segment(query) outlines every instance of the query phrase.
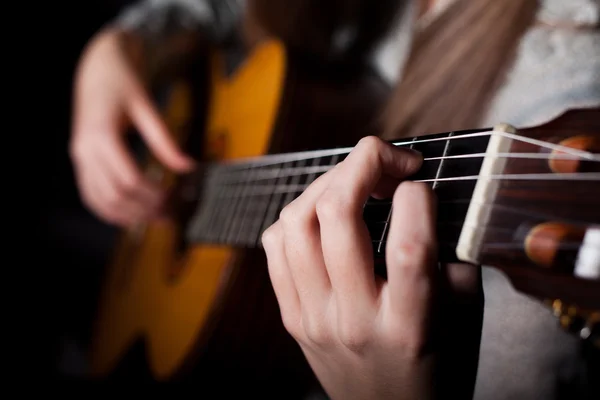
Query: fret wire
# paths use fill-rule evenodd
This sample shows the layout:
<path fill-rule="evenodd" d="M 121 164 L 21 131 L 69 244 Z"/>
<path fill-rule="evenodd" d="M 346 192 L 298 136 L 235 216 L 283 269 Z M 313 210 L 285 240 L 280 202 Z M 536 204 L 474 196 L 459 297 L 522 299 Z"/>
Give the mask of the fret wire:
<path fill-rule="evenodd" d="M 270 191 L 266 196 L 268 197 L 263 201 L 258 203 L 264 206 L 260 207 L 257 213 L 256 218 L 253 219 L 253 224 L 252 228 L 250 232 L 250 239 L 252 244 L 255 245 L 260 241 L 263 230 L 261 229 L 264 220 L 267 215 L 269 208 L 274 192 Z M 274 188 L 276 183 L 279 178 L 279 175 L 275 175 L 275 177 L 270 180 Z M 284 170 L 280 168 L 278 170 L 280 174 Z"/>
<path fill-rule="evenodd" d="M 315 179 L 317 169 L 312 169 L 313 172 L 307 176 L 306 182 L 303 184 L 298 184 L 300 177 L 294 178 L 292 183 L 293 187 L 299 188 L 301 191 L 310 185 Z M 281 205 L 277 203 L 274 208 L 276 211 L 281 212 L 282 209 L 294 199 L 289 200 L 296 192 L 295 188 L 294 190 L 288 191 L 286 198 Z M 311 167 L 318 166 L 322 158 L 313 158 L 311 163 Z M 267 221 L 265 221 L 265 226 L 263 230 L 259 234 L 263 233 L 267 228 Z M 291 168 L 284 168 L 279 171 L 289 170 Z M 275 217 L 274 220 L 270 223 L 274 223 Z M 287 176 L 283 175 L 281 176 Z"/>
<path fill-rule="evenodd" d="M 202 236 L 202 232 L 206 231 L 206 227 L 210 224 L 211 220 L 216 213 L 213 209 L 214 208 L 218 209 L 218 202 L 215 202 L 215 198 L 217 197 L 217 193 L 213 190 L 214 184 L 214 178 L 213 174 L 210 174 L 205 182 L 205 190 L 202 191 L 202 195 L 197 203 L 199 208 L 197 217 L 193 219 L 188 231 L 194 236 L 198 235 Z"/>
<path fill-rule="evenodd" d="M 387 236 L 388 227 L 390 223 L 392 214 L 392 208 L 391 206 L 387 216 L 384 227 L 381 237 L 381 241 L 378 246 L 377 252 L 380 253 L 382 252 L 382 244 L 386 238 Z M 412 150 L 414 147 L 414 142 L 416 142 L 417 138 L 418 137 L 414 137 L 413 139 L 413 143 L 408 146 Z"/>
<path fill-rule="evenodd" d="M 241 201 L 243 210 L 238 218 L 236 218 L 236 223 L 232 231 L 233 236 L 231 242 L 235 244 L 244 239 L 244 228 L 246 220 L 246 216 L 251 205 L 256 199 L 255 193 L 256 191 L 256 185 L 250 185 L 253 181 L 252 177 L 257 173 L 257 169 L 250 169 L 249 176 Z"/>
<path fill-rule="evenodd" d="M 277 214 L 280 212 L 279 207 L 279 203 L 282 197 L 282 193 L 274 190 L 272 196 L 275 201 L 271 201 L 269 205 L 266 217 L 263 222 L 261 232 L 264 232 L 268 227 L 274 223 L 277 218 Z M 285 185 L 287 182 L 288 177 L 283 175 L 278 179 L 277 186 L 281 186 L 281 181 Z M 286 163 L 282 165 L 290 164 Z"/>
<path fill-rule="evenodd" d="M 251 184 L 253 175 L 257 170 L 250 167 L 247 171 L 247 178 L 243 183 L 238 203 L 233 212 L 233 220 L 226 239 L 227 243 L 233 244 L 237 244 L 237 237 L 241 229 L 241 225 L 244 219 L 244 215 L 247 209 L 254 186 Z"/>
<path fill-rule="evenodd" d="M 495 131 L 489 127 L 484 129 L 467 131 L 457 131 L 431 135 L 418 137 L 418 140 L 414 140 L 403 142 L 391 142 L 391 144 L 397 147 L 406 146 L 412 144 L 425 143 L 444 140 L 445 141 L 487 136 L 497 135 L 511 139 L 533 144 L 540 147 L 558 151 L 573 155 L 577 155 L 582 158 L 593 161 L 600 161 L 600 154 L 596 154 L 576 149 L 566 146 L 543 141 L 526 137 L 521 135 L 504 132 Z M 334 149 L 278 154 L 232 160 L 223 164 L 228 165 L 232 165 L 251 164 L 255 166 L 264 166 L 286 162 L 296 161 L 302 159 L 308 160 L 317 157 L 323 157 L 337 155 L 349 154 L 355 147 L 347 147 Z M 450 138 L 446 135 L 450 133 L 457 134 Z"/>
<path fill-rule="evenodd" d="M 308 168 L 312 168 L 310 173 L 307 177 L 307 183 L 313 183 L 316 179 L 316 173 L 321 172 L 314 167 L 319 167 L 320 161 L 321 163 L 322 158 L 314 158 L 312 161 L 312 165 Z M 328 168 L 330 168 L 329 165 Z"/>
<path fill-rule="evenodd" d="M 197 224 L 192 230 L 192 234 L 201 236 L 201 237 L 209 239 L 214 232 L 212 228 L 215 224 L 215 220 L 220 211 L 221 204 L 218 200 L 220 196 L 219 188 L 216 185 L 217 176 L 216 171 L 216 166 L 208 169 L 205 175 L 205 186 L 202 192 L 205 193 L 209 193 L 211 200 L 207 203 L 210 205 L 205 207 L 201 199 L 198 206 L 201 207 L 202 218 L 201 218 L 203 222 Z M 215 203 L 215 209 L 212 211 L 212 204 Z"/>
<path fill-rule="evenodd" d="M 600 173 L 590 172 L 592 173 L 551 173 L 529 174 L 481 175 L 471 175 L 451 177 L 435 179 L 424 179 L 412 180 L 413 182 L 420 183 L 447 182 L 447 183 L 467 181 L 482 179 L 505 180 L 514 180 L 549 181 L 561 180 L 574 181 L 600 181 Z M 280 194 L 296 193 L 304 191 L 309 186 L 306 184 L 298 184 L 294 185 L 284 184 L 278 184 L 273 186 L 262 185 L 262 189 L 253 195 L 258 196 L 268 194 L 271 189 Z M 222 199 L 240 199 L 242 196 L 238 193 L 221 196 Z M 283 179 L 288 177 L 279 177 Z"/>
<path fill-rule="evenodd" d="M 438 179 L 440 178 L 441 173 L 444 163 L 445 159 L 443 158 L 447 156 L 450 145 L 450 140 L 449 140 L 445 142 L 442 158 L 439 162 L 435 177 L 435 181 L 433 183 L 432 188 L 435 189 L 439 183 Z M 447 138 L 451 138 L 453 133 L 451 132 Z"/>
<path fill-rule="evenodd" d="M 228 186 L 218 185 L 215 191 L 215 198 L 217 205 L 215 212 L 212 212 L 207 225 L 206 230 L 206 235 L 209 240 L 213 241 L 217 241 L 221 234 L 221 230 L 223 229 L 223 217 L 227 212 L 227 203 L 223 200 L 228 190 Z M 215 181 L 218 177 L 215 173 Z"/>
<path fill-rule="evenodd" d="M 382 243 L 383 243 L 387 236 L 387 233 L 388 227 L 390 223 L 392 213 L 392 209 L 390 207 L 390 211 L 389 211 L 385 222 L 384 227 L 381 238 L 381 242 L 378 247 L 378 252 L 381 253 L 382 251 L 381 246 L 382 248 Z"/>
<path fill-rule="evenodd" d="M 261 203 L 264 203 L 264 200 L 262 196 L 254 196 L 249 200 L 249 204 L 246 216 L 242 222 L 242 228 L 240 231 L 241 241 L 247 243 L 251 241 L 251 237 L 252 229 L 254 226 L 254 222 L 257 218 L 258 209 L 261 207 Z"/>
<path fill-rule="evenodd" d="M 491 155 L 484 153 L 471 153 L 446 156 L 432 157 L 424 157 L 423 163 L 435 161 L 452 160 L 456 159 L 461 160 L 470 160 L 476 158 L 482 158 L 487 156 L 493 158 L 509 158 L 530 159 L 553 160 L 581 160 L 581 156 L 575 156 L 567 154 L 558 154 L 552 155 L 548 154 L 528 153 L 499 153 Z M 332 166 L 326 165 L 320 166 L 319 165 L 301 168 L 287 168 L 283 169 L 285 174 L 292 176 L 297 174 L 304 175 L 312 175 L 316 173 L 324 173 L 330 170 Z M 269 169 L 263 169 L 254 180 L 254 182 L 265 180 L 272 179 L 275 174 L 280 175 L 282 168 L 271 168 Z M 229 178 L 239 176 L 241 172 L 237 169 L 227 174 Z M 240 179 L 235 181 L 227 180 L 232 183 L 243 181 Z M 598 163 L 600 160 L 591 160 Z"/>
<path fill-rule="evenodd" d="M 303 191 L 303 189 L 296 191 L 288 191 L 282 204 L 281 209 L 285 208 L 288 205 L 296 198 L 296 194 L 299 192 Z M 300 186 L 299 181 L 300 183 L 300 175 L 294 175 L 291 180 L 291 184 L 294 186 Z M 305 166 L 306 160 L 299 160 L 298 162 L 298 166 L 303 167 Z M 306 188 L 309 186 L 309 182 L 305 182 L 303 186 Z"/>
<path fill-rule="evenodd" d="M 355 147 L 346 147 L 344 148 L 318 150 L 314 150 L 299 152 L 280 154 L 275 154 L 257 157 L 242 158 L 225 162 L 222 164 L 234 166 L 236 165 L 251 164 L 255 166 L 265 166 L 275 164 L 279 164 L 297 161 L 301 159 L 308 160 L 316 157 L 320 157 L 348 155 Z M 433 142 L 443 140 L 449 140 L 446 136 L 442 137 L 435 137 L 441 135 L 447 135 L 448 132 L 439 134 L 429 135 L 434 137 L 417 137 L 405 142 L 391 142 L 395 147 L 408 146 L 412 144 Z M 486 128 L 481 130 L 469 131 L 462 131 L 467 133 L 456 132 L 460 135 L 453 136 L 452 140 L 471 138 L 475 137 L 490 136 L 494 129 Z"/>
<path fill-rule="evenodd" d="M 235 218 L 237 207 L 241 200 L 241 195 L 244 189 L 244 185 L 238 185 L 226 192 L 229 193 L 235 193 L 231 196 L 225 197 L 224 200 L 225 202 L 228 198 L 233 199 L 232 205 L 223 208 L 228 211 L 223 225 L 222 231 L 219 237 L 219 241 L 226 243 L 230 234 L 232 225 L 235 223 Z M 247 177 L 248 173 L 248 169 L 243 172 Z"/>
<path fill-rule="evenodd" d="M 311 181 L 307 180 L 304 184 L 292 183 L 300 181 L 298 177 L 293 177 L 291 184 L 286 183 L 285 187 L 291 187 L 291 189 L 282 189 L 275 191 L 278 193 L 287 193 L 283 201 L 279 205 L 279 202 L 277 203 L 275 208 L 276 212 L 274 217 L 272 221 L 264 221 L 270 225 L 275 222 L 279 213 L 295 198 L 298 192 L 302 192 L 315 180 Z M 337 164 L 339 159 L 339 155 L 333 155 L 327 166 L 331 167 Z M 319 159 L 313 159 L 313 164 L 319 163 Z M 300 162 L 304 162 L 304 160 L 300 160 Z M 265 230 L 268 226 L 264 228 Z"/>
<path fill-rule="evenodd" d="M 235 214 L 239 213 L 239 202 L 243 202 L 242 220 L 245 220 L 246 210 L 258 201 L 256 195 L 264 195 L 264 188 L 270 189 L 266 195 L 281 198 L 284 193 L 286 194 L 283 206 L 287 205 L 297 192 L 301 192 L 312 182 L 310 178 L 305 185 L 287 185 L 288 178 L 283 180 L 281 168 L 276 173 L 277 178 L 272 180 L 286 183 L 273 186 L 270 182 L 263 186 L 250 189 L 251 195 L 247 197 L 248 183 L 258 181 L 257 177 L 268 176 L 274 173 L 273 168 L 257 169 L 257 166 L 282 165 L 291 163 L 292 167 L 284 170 L 283 174 L 306 175 L 310 177 L 322 172 L 327 172 L 332 166 L 317 166 L 316 157 L 320 153 L 337 157 L 348 154 L 353 148 L 326 150 L 267 156 L 256 159 L 254 163 L 244 164 L 243 160 L 239 160 L 217 164 L 216 168 L 224 170 L 222 177 L 224 181 L 231 181 L 237 179 L 241 176 L 245 177 L 244 196 L 239 196 L 240 190 L 238 186 L 225 186 L 220 192 L 224 196 L 208 197 L 207 203 L 220 199 L 217 203 L 227 210 L 232 207 L 224 207 L 232 203 Z M 471 175 L 440 178 L 443 161 L 450 158 L 465 159 L 489 156 L 485 153 L 464 154 L 448 156 L 448 149 L 451 140 L 481 136 L 491 136 L 490 131 L 481 130 L 477 133 L 460 134 L 453 136 L 455 132 L 450 132 L 447 136 L 431 135 L 437 137 L 414 137 L 411 142 L 398 142 L 392 143 L 398 147 L 408 145 L 412 148 L 415 143 L 424 143 L 438 141 L 445 141 L 444 154 L 440 157 L 425 157 L 424 161 L 440 160 L 436 173 L 434 178 L 420 179 L 415 182 L 432 182 L 435 189 L 440 182 L 476 180 L 481 178 L 496 179 L 531 180 L 556 180 L 561 179 L 600 180 L 600 174 L 592 173 L 558 174 L 522 174 L 485 176 L 477 175 Z M 536 144 L 543 147 L 567 151 L 572 154 L 562 154 L 554 156 L 544 154 L 528 153 L 502 153 L 491 156 L 496 158 L 503 157 L 551 159 L 579 159 L 583 158 L 593 161 L 600 161 L 599 155 L 580 151 L 576 152 L 572 149 L 550 143 L 541 142 Z M 313 164 L 309 167 L 295 168 L 293 160 L 301 160 L 302 165 L 309 159 L 313 159 Z M 507 136 L 502 132 L 494 132 L 500 135 L 527 142 L 528 138 L 512 134 Z M 220 219 L 217 212 L 209 214 L 207 225 Z M 224 225 L 226 229 L 230 224 L 232 216 L 230 212 Z M 248 168 L 254 171 L 253 180 L 248 179 Z M 203 225 L 207 221 L 203 215 L 200 219 Z M 291 162 L 274 162 L 278 158 Z M 291 180 L 297 182 L 301 179 L 297 177 Z M 310 157 L 297 158 L 303 154 Z M 233 230 L 239 235 L 241 230 Z M 387 234 L 387 225 L 383 235 Z M 278 204 L 274 210 L 280 209 Z M 246 222 L 242 222 L 242 226 L 246 226 Z"/>

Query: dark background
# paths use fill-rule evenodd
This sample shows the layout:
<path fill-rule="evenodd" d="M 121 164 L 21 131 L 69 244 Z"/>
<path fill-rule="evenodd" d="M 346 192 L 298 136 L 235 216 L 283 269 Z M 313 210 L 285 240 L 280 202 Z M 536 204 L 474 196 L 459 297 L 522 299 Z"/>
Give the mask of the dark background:
<path fill-rule="evenodd" d="M 36 304 L 29 310 L 30 322 L 34 329 L 28 332 L 34 334 L 33 340 L 26 340 L 26 347 L 33 358 L 25 358 L 26 373 L 39 372 L 43 378 L 55 377 L 72 379 L 82 372 L 77 361 L 64 368 L 64 360 L 76 359 L 84 354 L 65 356 L 65 345 L 84 350 L 88 336 L 98 288 L 107 256 L 111 248 L 115 230 L 96 219 L 83 206 L 79 197 L 68 152 L 71 120 L 72 86 L 77 63 L 88 41 L 125 6 L 134 2 L 130 0 L 89 0 L 81 2 L 54 2 L 37 15 L 42 19 L 38 32 L 30 40 L 30 54 L 35 61 L 28 64 L 37 70 L 32 79 L 38 89 L 38 117 L 30 117 L 40 140 L 35 143 L 45 191 L 41 202 L 34 207 L 43 214 L 35 222 L 41 222 L 41 242 L 45 251 L 31 256 L 40 256 L 39 273 L 35 279 L 38 286 Z"/>
<path fill-rule="evenodd" d="M 20 256 L 41 268 L 27 278 L 35 281 L 35 303 L 20 313 L 27 323 L 20 326 L 24 345 L 18 349 L 19 357 L 27 375 L 39 372 L 42 377 L 71 378 L 59 368 L 59 360 L 63 360 L 65 341 L 85 348 L 95 304 L 98 286 L 115 231 L 94 218 L 82 205 L 75 185 L 71 163 L 68 154 L 68 144 L 70 132 L 72 82 L 77 62 L 88 40 L 132 0 L 89 0 L 80 2 L 50 2 L 38 15 L 42 20 L 30 38 L 24 38 L 31 61 L 25 62 L 34 73 L 27 72 L 27 78 L 36 90 L 36 104 L 30 104 L 26 121 L 31 130 L 37 133 L 23 154 L 26 158 L 28 149 L 32 148 L 40 178 L 33 186 L 45 188 L 43 198 L 33 205 L 31 214 L 41 227 L 39 241 L 43 247 L 27 245 L 31 241 L 16 239 L 27 244 Z M 18 302 L 26 297 L 20 288 Z M 31 274 L 31 269 L 23 268 L 24 273 Z M 77 363 L 72 366 L 77 373 Z"/>

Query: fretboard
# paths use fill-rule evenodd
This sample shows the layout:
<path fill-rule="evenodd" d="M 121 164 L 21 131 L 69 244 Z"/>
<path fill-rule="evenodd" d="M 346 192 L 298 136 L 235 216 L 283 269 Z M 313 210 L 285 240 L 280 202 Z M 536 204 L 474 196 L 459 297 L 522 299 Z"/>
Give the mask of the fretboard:
<path fill-rule="evenodd" d="M 277 220 L 282 209 L 300 195 L 315 180 L 345 158 L 352 149 L 347 148 L 263 156 L 250 160 L 208 165 L 203 170 L 201 194 L 195 211 L 187 227 L 187 242 L 226 245 L 241 247 L 261 247 L 261 234 Z M 427 183 L 434 189 L 438 203 L 438 223 L 437 228 L 441 259 L 455 260 L 455 250 L 483 161 L 490 137 L 490 129 L 443 133 L 419 137 L 393 143 L 397 146 L 407 147 L 420 151 L 424 158 L 422 169 L 408 179 Z M 364 219 L 371 235 L 375 257 L 384 256 L 390 218 L 392 211 L 391 200 L 377 200 L 370 198 L 364 206 Z"/>

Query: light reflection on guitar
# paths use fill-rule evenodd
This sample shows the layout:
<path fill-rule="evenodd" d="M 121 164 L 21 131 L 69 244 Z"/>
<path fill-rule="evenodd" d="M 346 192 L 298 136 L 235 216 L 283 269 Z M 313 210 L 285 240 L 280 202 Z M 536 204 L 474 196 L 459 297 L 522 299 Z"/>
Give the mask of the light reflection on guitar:
<path fill-rule="evenodd" d="M 369 133 L 368 127 L 386 91 L 370 84 L 345 87 L 327 97 L 318 91 L 308 94 L 295 84 L 289 56 L 281 44 L 272 40 L 259 46 L 232 77 L 224 77 L 221 57 L 214 55 L 204 140 L 204 170 L 192 180 L 185 180 L 192 186 L 176 208 L 187 202 L 191 211 L 172 221 L 152 223 L 136 231 L 125 232 L 107 276 L 95 332 L 92 356 L 94 376 L 105 376 L 115 370 L 129 349 L 143 338 L 150 375 L 159 380 L 171 379 L 195 356 L 212 360 L 215 370 L 218 365 L 205 353 L 209 347 L 229 350 L 254 337 L 230 327 L 219 330 L 228 317 L 259 330 L 271 322 L 281 330 L 276 308 L 260 310 L 263 300 L 258 294 L 269 288 L 266 271 L 237 247 L 260 249 L 260 230 L 273 222 L 279 211 L 325 170 L 343 159 L 348 150 L 334 149 L 260 158 L 291 137 L 302 137 L 285 129 L 304 129 L 307 137 L 320 129 L 348 131 L 348 141 Z M 506 127 L 468 132 L 452 132 L 407 140 L 404 144 L 420 150 L 429 161 L 414 179 L 432 182 L 441 201 L 441 215 L 451 216 L 460 223 L 441 228 L 442 257 L 498 267 L 507 273 L 518 290 L 551 303 L 566 328 L 576 327 L 584 336 L 597 329 L 599 304 L 600 250 L 593 242 L 593 226 L 600 226 L 600 179 L 599 175 L 600 109 L 574 111 L 544 126 L 521 130 Z M 545 179 L 550 176 L 560 178 L 547 149 L 538 142 L 558 144 L 579 134 L 591 139 L 582 151 L 595 156 L 583 163 L 579 158 L 571 179 Z M 192 112 L 190 89 L 185 83 L 174 85 L 164 114 L 170 127 L 184 142 Z M 381 224 L 389 213 L 389 202 L 375 202 L 365 209 L 365 217 L 374 240 L 374 256 L 380 261 L 386 238 Z M 551 247 L 540 246 L 535 240 L 548 221 L 574 221 L 589 234 L 574 239 L 567 234 L 576 226 L 562 223 L 560 235 L 549 239 Z M 327 110 L 339 101 L 337 112 L 316 118 L 296 103 L 301 96 L 316 109 Z M 152 161 L 148 168 L 156 171 L 165 186 L 181 188 L 175 178 Z M 575 277 L 577 262 L 587 247 L 587 278 Z M 491 175 L 506 175 L 531 174 L 534 179 L 490 179 Z M 226 183 L 231 174 L 242 178 L 239 185 Z M 250 360 L 240 368 L 246 372 L 258 364 Z M 366 122 L 351 133 L 352 119 Z M 217 336 L 225 341 L 221 347 L 212 345 Z M 261 189 L 268 189 L 263 200 L 256 201 Z M 524 216 L 505 209 L 529 210 Z M 532 226 L 519 238 L 525 222 Z M 343 102 L 353 94 L 352 108 Z M 475 176 L 468 180 L 452 180 L 458 176 Z M 256 177 L 268 174 L 267 185 Z M 223 331 L 237 338 L 223 339 Z M 286 173 L 290 168 L 301 172 L 294 175 Z M 563 242 L 568 236 L 574 247 Z M 229 359 L 221 362 L 234 364 L 238 361 Z M 258 350 L 251 355 L 260 359 Z"/>

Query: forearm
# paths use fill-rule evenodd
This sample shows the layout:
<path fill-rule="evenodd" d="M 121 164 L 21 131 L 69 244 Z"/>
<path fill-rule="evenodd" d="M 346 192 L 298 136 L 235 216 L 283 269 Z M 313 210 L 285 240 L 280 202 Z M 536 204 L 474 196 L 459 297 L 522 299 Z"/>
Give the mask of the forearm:
<path fill-rule="evenodd" d="M 241 13 L 241 6 L 239 0 L 142 0 L 126 9 L 107 28 L 111 34 L 117 35 L 122 47 L 143 78 L 148 81 L 152 81 L 158 76 L 178 69 L 187 63 L 200 47 L 225 40 L 235 28 Z"/>

